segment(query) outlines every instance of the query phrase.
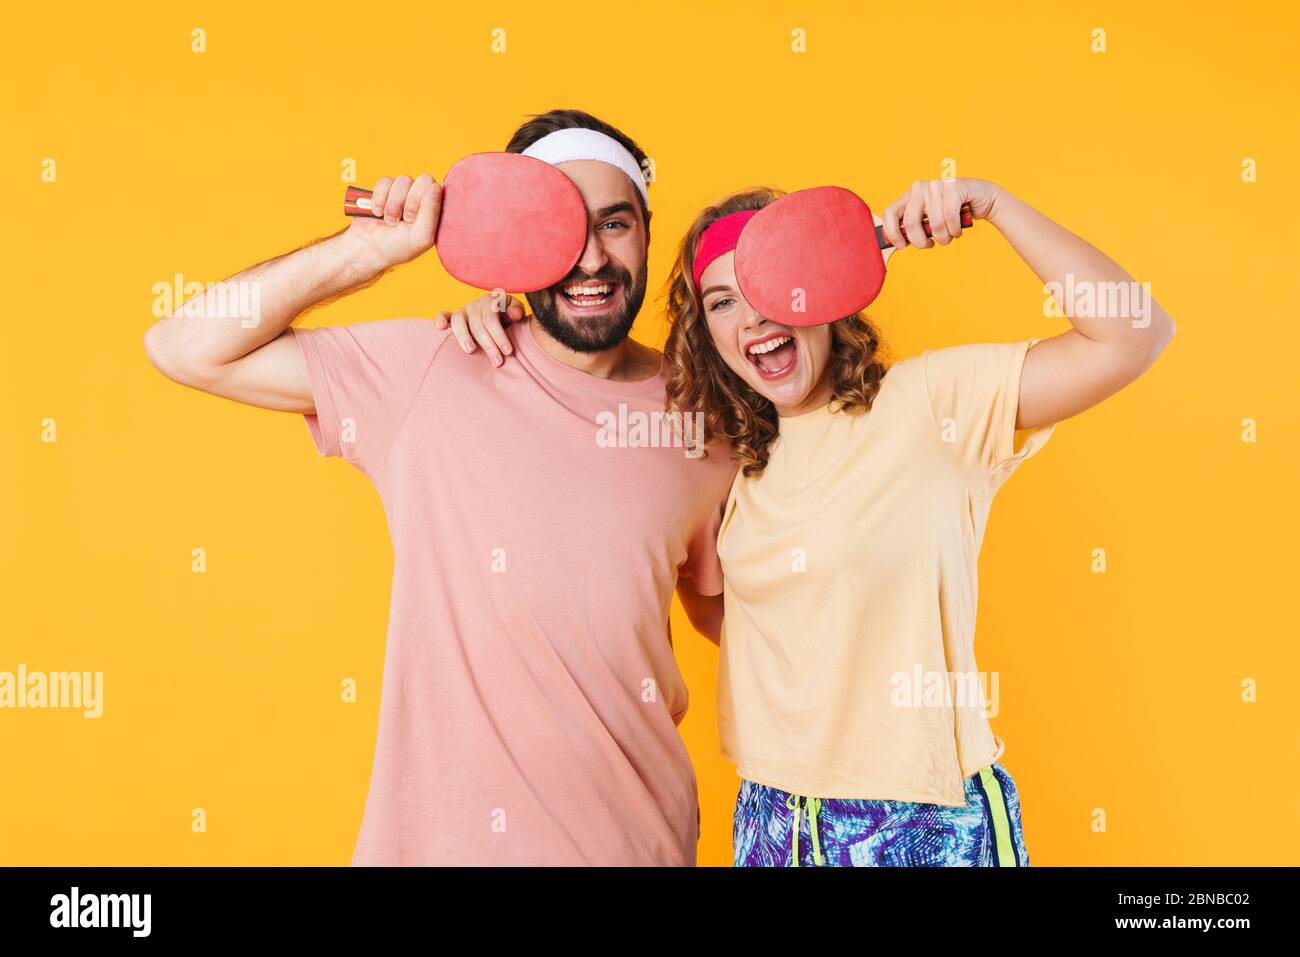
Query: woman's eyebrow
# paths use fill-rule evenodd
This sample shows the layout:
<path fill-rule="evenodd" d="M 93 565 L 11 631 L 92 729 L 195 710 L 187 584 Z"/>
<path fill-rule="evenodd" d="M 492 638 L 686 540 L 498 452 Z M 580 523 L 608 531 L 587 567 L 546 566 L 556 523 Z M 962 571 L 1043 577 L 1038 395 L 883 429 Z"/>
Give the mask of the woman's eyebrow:
<path fill-rule="evenodd" d="M 706 298 L 710 293 L 722 291 L 723 292 L 730 291 L 730 287 L 726 285 L 714 285 L 704 290 L 701 294 L 701 299 Z"/>

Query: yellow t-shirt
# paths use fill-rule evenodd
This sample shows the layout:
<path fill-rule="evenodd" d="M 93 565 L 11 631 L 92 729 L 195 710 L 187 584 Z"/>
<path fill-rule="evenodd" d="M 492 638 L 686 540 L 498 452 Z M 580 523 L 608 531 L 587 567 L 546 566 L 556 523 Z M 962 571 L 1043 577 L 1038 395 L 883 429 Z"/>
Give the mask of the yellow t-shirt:
<path fill-rule="evenodd" d="M 1030 342 L 965 345 L 932 351 L 898 362 L 887 372 L 871 411 L 856 414 L 823 409 L 782 420 L 766 469 L 757 477 L 736 476 L 717 541 L 724 574 L 725 615 L 719 682 L 719 722 L 723 751 L 744 778 L 799 794 L 827 798 L 889 799 L 959 806 L 965 803 L 963 779 L 999 758 L 1004 748 L 989 726 L 973 649 L 977 599 L 977 560 L 993 495 L 1019 464 L 1045 444 L 1055 426 L 1015 433 L 1021 369 Z"/>

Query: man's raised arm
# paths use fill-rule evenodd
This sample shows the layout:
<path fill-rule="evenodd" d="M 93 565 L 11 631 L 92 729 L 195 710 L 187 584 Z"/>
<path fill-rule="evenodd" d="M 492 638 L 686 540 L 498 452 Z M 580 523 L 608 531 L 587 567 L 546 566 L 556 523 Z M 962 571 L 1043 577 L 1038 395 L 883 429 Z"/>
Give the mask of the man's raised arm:
<path fill-rule="evenodd" d="M 374 218 L 355 218 L 345 231 L 243 271 L 190 300 L 147 330 L 143 341 L 150 360 L 165 376 L 179 383 L 254 406 L 298 413 L 315 412 L 305 362 L 288 326 L 307 310 L 370 284 L 388 269 L 415 258 L 433 246 L 441 204 L 441 188 L 427 173 L 413 181 L 407 176 L 380 179 L 373 192 Z"/>

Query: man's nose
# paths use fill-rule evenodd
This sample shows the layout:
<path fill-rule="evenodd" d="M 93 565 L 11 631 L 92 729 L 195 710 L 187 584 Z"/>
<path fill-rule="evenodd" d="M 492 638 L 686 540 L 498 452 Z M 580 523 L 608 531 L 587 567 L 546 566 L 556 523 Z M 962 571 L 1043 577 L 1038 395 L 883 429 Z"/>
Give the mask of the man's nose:
<path fill-rule="evenodd" d="M 595 275 L 600 272 L 608 262 L 608 257 L 603 250 L 603 246 L 596 232 L 592 230 L 588 235 L 587 241 L 576 266 L 589 275 Z"/>

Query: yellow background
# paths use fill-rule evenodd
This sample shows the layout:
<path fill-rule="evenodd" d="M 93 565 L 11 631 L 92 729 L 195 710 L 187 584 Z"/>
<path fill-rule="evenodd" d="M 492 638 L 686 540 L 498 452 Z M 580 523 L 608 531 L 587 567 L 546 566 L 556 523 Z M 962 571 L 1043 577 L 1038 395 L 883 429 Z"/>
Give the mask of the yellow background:
<path fill-rule="evenodd" d="M 342 462 L 318 459 L 301 418 L 248 409 L 169 384 L 148 365 L 141 343 L 159 281 L 212 281 L 341 228 L 342 162 L 354 157 L 361 184 L 398 171 L 443 173 L 463 153 L 501 148 L 524 114 L 578 106 L 627 129 L 656 161 L 651 288 L 660 290 L 676 242 L 700 206 L 740 186 L 843 184 L 880 207 L 952 158 L 958 175 L 990 178 L 1100 246 L 1145 282 L 1180 325 L 1172 347 L 1148 376 L 1101 407 L 1066 425 L 1000 494 L 983 555 L 977 649 L 982 670 L 1001 673 L 1001 714 L 993 721 L 1020 789 L 1034 864 L 1282 864 L 1300 859 L 1296 596 L 1297 334 L 1297 14 L 1292 3 L 1172 4 L 626 3 L 545 8 L 535 3 L 157 3 L 146 5 L 21 4 L 7 11 L 3 38 L 6 332 L 0 348 L 0 669 L 104 671 L 106 712 L 98 721 L 67 711 L 0 711 L 0 864 L 346 864 L 361 820 L 373 750 L 392 558 L 379 499 L 364 477 Z M 1065 321 L 1043 318 L 1040 284 L 993 229 L 982 225 L 947 250 L 901 253 L 873 313 L 897 358 L 931 346 L 1052 335 Z M 718 755 L 713 706 L 716 654 L 675 611 L 674 630 L 693 701 L 683 729 L 700 776 L 703 864 L 728 864 L 735 771 Z M 429 314 L 470 297 L 428 257 L 309 318 L 311 325 Z M 658 346 L 666 332 L 657 300 L 644 311 L 635 335 Z M 343 678 L 358 680 L 360 703 L 340 703 Z M 1242 158 L 1258 160 L 1258 183 L 1241 182 Z M 192 548 L 207 549 L 208 573 L 191 572 Z M 207 809 L 207 833 L 191 833 L 194 807 Z M 1242 419 L 1257 420 L 1258 443 L 1241 441 Z M 1258 703 L 1242 703 L 1242 680 L 1258 681 Z M 807 30 L 807 53 L 791 52 L 792 29 Z M 193 28 L 206 30 L 207 53 L 190 52 Z M 45 417 L 57 420 L 57 443 L 40 442 Z M 1106 548 L 1108 572 L 1092 572 L 1092 549 Z M 1093 28 L 1106 30 L 1107 53 L 1091 53 Z M 57 161 L 57 182 L 40 181 L 43 159 Z M 506 53 L 490 50 L 495 27 L 506 29 Z"/>

